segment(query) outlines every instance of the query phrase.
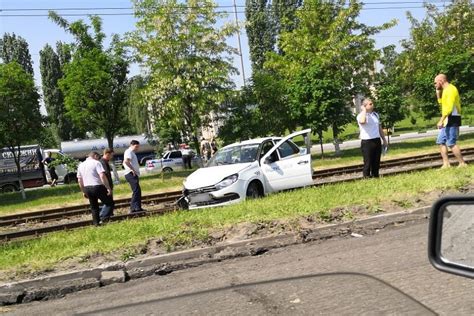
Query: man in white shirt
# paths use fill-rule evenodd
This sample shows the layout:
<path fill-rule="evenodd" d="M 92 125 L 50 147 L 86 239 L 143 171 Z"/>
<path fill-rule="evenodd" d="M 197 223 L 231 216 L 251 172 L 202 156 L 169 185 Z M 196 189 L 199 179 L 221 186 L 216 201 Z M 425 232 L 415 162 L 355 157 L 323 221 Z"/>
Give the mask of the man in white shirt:
<path fill-rule="evenodd" d="M 92 214 L 93 224 L 97 226 L 101 224 L 99 212 L 99 205 L 98 200 L 100 200 L 112 210 L 114 205 L 112 197 L 112 190 L 107 178 L 106 173 L 102 165 L 99 161 L 99 154 L 96 152 L 91 152 L 86 160 L 79 165 L 77 174 L 79 185 L 84 197 L 85 198 L 89 199 Z"/>
<path fill-rule="evenodd" d="M 140 170 L 139 167 L 138 159 L 135 153 L 139 150 L 140 143 L 136 140 L 132 140 L 129 148 L 125 151 L 123 164 L 125 171 L 125 177 L 127 181 L 130 185 L 132 192 L 131 204 L 130 213 L 140 212 L 144 211 L 141 206 L 141 189 L 139 183 Z"/>
<path fill-rule="evenodd" d="M 357 119 L 360 131 L 361 149 L 363 156 L 364 165 L 363 170 L 363 175 L 365 178 L 370 177 L 379 177 L 379 172 L 382 148 L 382 141 L 384 147 L 387 147 L 387 142 L 380 123 L 379 116 L 374 110 L 374 106 L 372 100 L 368 99 L 365 99 L 362 104 L 360 113 L 358 114 Z"/>

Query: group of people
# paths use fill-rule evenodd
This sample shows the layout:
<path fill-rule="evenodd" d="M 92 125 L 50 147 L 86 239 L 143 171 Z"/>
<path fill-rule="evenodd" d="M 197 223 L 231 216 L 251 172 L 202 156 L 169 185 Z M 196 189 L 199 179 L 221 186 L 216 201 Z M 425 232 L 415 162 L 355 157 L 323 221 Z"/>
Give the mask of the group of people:
<path fill-rule="evenodd" d="M 88 199 L 90 204 L 92 215 L 93 224 L 97 226 L 107 221 L 113 216 L 114 206 L 112 173 L 110 163 L 113 160 L 114 150 L 109 148 L 104 150 L 102 157 L 100 157 L 99 153 L 94 151 L 90 152 L 86 160 L 79 165 L 77 175 L 80 188 L 84 198 Z M 129 147 L 124 154 L 123 166 L 125 170 L 125 177 L 131 188 L 132 192 L 132 196 L 130 206 L 130 213 L 136 213 L 145 211 L 141 206 L 141 188 L 139 182 L 140 171 L 139 166 L 138 159 L 136 155 L 140 145 L 138 141 L 132 140 Z M 99 204 L 99 200 L 104 204 L 100 210 Z"/>
<path fill-rule="evenodd" d="M 459 92 L 455 86 L 449 82 L 446 74 L 440 74 L 435 77 L 434 82 L 437 100 L 441 108 L 441 116 L 437 124 L 439 132 L 436 142 L 439 146 L 443 163 L 442 168 L 447 168 L 451 166 L 448 157 L 448 148 L 450 148 L 458 162 L 458 166 L 462 167 L 466 165 L 457 142 L 459 135 L 459 128 L 461 125 L 461 108 Z M 382 129 L 378 113 L 374 111 L 374 105 L 371 99 L 365 99 L 362 103 L 361 110 L 357 117 L 357 121 L 359 126 L 361 143 L 361 149 L 363 157 L 363 176 L 368 178 L 371 177 L 379 177 L 379 172 L 382 149 L 382 143 L 386 151 L 388 144 Z"/>
<path fill-rule="evenodd" d="M 210 142 L 203 137 L 201 138 L 200 149 L 200 153 L 203 158 L 205 162 L 209 161 L 215 154 L 218 150 L 217 143 L 214 137 L 213 137 Z"/>

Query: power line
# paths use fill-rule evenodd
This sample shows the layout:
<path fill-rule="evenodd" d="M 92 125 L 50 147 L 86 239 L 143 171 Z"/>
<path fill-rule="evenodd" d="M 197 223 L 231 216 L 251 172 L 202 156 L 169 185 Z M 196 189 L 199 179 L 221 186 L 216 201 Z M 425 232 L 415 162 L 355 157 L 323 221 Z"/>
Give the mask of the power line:
<path fill-rule="evenodd" d="M 90 11 L 119 10 L 134 10 L 134 7 L 65 7 L 61 8 L 10 8 L 0 9 L 0 12 L 12 12 L 35 11 Z M 387 1 L 369 2 L 361 2 L 362 6 L 369 5 L 389 5 L 412 4 L 422 4 L 429 3 L 433 4 L 437 3 L 445 5 L 446 0 L 434 0 L 428 1 L 401 1 L 391 2 Z M 218 9 L 223 8 L 245 8 L 247 5 L 217 5 L 215 6 L 181 6 L 169 7 L 172 9 L 193 9 L 206 8 L 206 7 Z"/>
<path fill-rule="evenodd" d="M 133 12 L 126 12 L 122 13 L 73 13 L 59 14 L 63 17 L 83 17 L 92 15 L 101 16 L 132 16 L 137 15 Z M 425 6 L 413 6 L 409 7 L 407 6 L 405 7 L 382 7 L 362 8 L 361 11 L 382 10 L 398 10 L 421 9 L 425 9 Z M 48 17 L 48 14 L 0 14 L 0 17 Z M 222 14 L 230 14 L 235 12 L 233 11 L 222 10 L 224 11 L 215 11 L 215 13 Z M 435 5 L 437 8 L 441 8 L 445 7 L 441 4 Z M 178 15 L 182 13 L 178 11 L 174 12 L 169 13 Z M 238 14 L 245 14 L 245 11 L 237 11 Z M 304 11 L 308 12 L 314 10 L 306 10 L 300 9 L 300 11 Z M 266 12 L 270 12 L 270 10 Z"/>

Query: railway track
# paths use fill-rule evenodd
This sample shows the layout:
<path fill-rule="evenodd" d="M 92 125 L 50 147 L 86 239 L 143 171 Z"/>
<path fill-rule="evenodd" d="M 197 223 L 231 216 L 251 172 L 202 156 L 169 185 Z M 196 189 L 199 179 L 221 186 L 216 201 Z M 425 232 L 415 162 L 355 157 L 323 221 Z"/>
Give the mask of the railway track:
<path fill-rule="evenodd" d="M 24 213 L 8 215 L 0 217 L 0 227 L 6 227 L 35 222 L 41 222 L 43 223 L 55 220 L 66 219 L 77 216 L 90 214 L 89 205 L 79 205 L 63 208 L 53 209 Z M 437 168 L 441 166 L 441 159 L 438 153 L 383 161 L 381 165 L 381 174 L 385 176 Z M 181 194 L 181 190 L 168 192 L 143 196 L 142 200 L 144 204 L 163 204 L 163 206 L 157 209 L 134 214 L 125 214 L 113 216 L 110 221 L 112 222 L 147 216 L 161 215 L 177 209 L 174 204 Z M 38 227 L 28 229 L 11 231 L 0 233 L 0 242 L 5 242 L 18 239 L 27 238 L 33 238 L 48 233 L 58 231 L 68 230 L 92 225 L 91 220 L 81 220 L 61 224 Z M 319 186 L 333 184 L 358 180 L 362 178 L 362 165 L 358 164 L 339 168 L 333 168 L 314 172 L 313 177 L 315 181 L 314 186 Z M 470 148 L 463 150 L 463 155 L 472 157 L 465 157 L 467 162 L 474 162 L 474 148 Z M 117 199 L 115 202 L 117 208 L 126 207 L 130 204 L 130 199 Z M 357 175 L 348 176 L 356 173 Z"/>

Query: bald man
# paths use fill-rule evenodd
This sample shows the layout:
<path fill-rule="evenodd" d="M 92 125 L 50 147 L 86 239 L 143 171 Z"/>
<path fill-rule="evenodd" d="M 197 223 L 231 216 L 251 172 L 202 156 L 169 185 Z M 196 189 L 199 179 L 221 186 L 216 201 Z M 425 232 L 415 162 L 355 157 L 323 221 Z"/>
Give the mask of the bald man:
<path fill-rule="evenodd" d="M 441 105 L 442 115 L 437 124 L 437 128 L 439 129 L 439 134 L 436 143 L 440 146 L 440 150 L 443 161 L 442 169 L 450 167 L 448 156 L 448 148 L 450 148 L 458 161 L 460 167 L 466 166 L 459 147 L 456 143 L 459 135 L 459 128 L 461 124 L 461 107 L 459 94 L 457 89 L 454 85 L 450 84 L 446 75 L 444 74 L 440 74 L 435 77 L 434 83 L 436 90 L 436 94 L 438 102 Z"/>

